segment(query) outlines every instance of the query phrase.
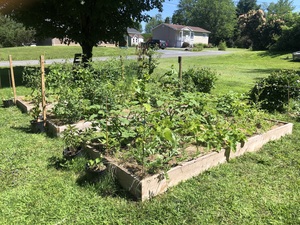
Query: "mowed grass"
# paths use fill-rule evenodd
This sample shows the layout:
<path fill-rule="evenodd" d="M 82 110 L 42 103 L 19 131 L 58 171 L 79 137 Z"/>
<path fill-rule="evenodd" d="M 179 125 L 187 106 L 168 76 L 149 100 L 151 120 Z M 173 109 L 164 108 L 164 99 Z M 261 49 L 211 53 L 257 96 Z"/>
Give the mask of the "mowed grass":
<path fill-rule="evenodd" d="M 291 54 L 273 54 L 262 51 L 254 51 L 234 49 L 228 49 L 229 54 L 218 56 L 185 57 L 182 57 L 182 72 L 192 67 L 207 67 L 217 71 L 219 75 L 216 84 L 216 88 L 211 92 L 215 94 L 219 93 L 224 94 L 231 90 L 240 93 L 248 92 L 259 78 L 265 77 L 274 71 L 284 69 L 300 69 L 300 63 L 292 61 Z M 178 72 L 179 68 L 177 58 L 170 58 L 168 59 L 161 59 L 160 63 L 158 66 L 158 73 L 166 72 L 171 69 L 172 64 Z"/>
<path fill-rule="evenodd" d="M 299 145 L 300 123 L 284 115 L 277 115 L 278 119 L 295 123 L 293 134 L 267 144 L 258 153 L 249 153 L 239 158 L 214 168 L 171 189 L 166 193 L 151 200 L 142 203 L 135 200 L 111 180 L 109 176 L 96 184 L 90 183 L 85 178 L 84 173 L 85 159 L 79 159 L 67 164 L 61 163 L 62 152 L 64 145 L 61 139 L 50 138 L 43 134 L 31 134 L 29 127 L 30 115 L 22 114 L 16 107 L 8 108 L 0 108 L 0 224 L 173 224 L 300 224 L 300 149 Z M 251 52 L 243 51 L 224 56 L 211 57 L 183 58 L 184 69 L 194 65 L 205 66 L 216 69 L 221 75 L 214 93 L 223 93 L 230 90 L 237 90 L 241 92 L 247 92 L 250 85 L 245 79 L 253 83 L 257 78 L 266 76 L 274 69 L 298 69 L 300 64 L 285 59 L 286 55 L 277 56 L 263 55 L 263 52 Z M 172 64 L 177 65 L 177 59 L 162 59 L 157 71 L 165 72 Z M 0 89 L 0 98 L 10 94 L 10 89 Z M 26 94 L 28 90 L 22 87 L 17 88 L 18 93 Z M 224 82 L 231 77 L 233 82 Z"/>
<path fill-rule="evenodd" d="M 42 54 L 46 59 L 65 59 L 74 58 L 74 54 L 78 53 L 82 53 L 82 50 L 80 46 L 35 46 L 33 47 L 27 46 L 25 47 L 1 48 L 0 49 L 0 61 L 8 60 L 8 56 L 11 55 L 13 60 L 38 60 Z M 115 56 L 119 56 L 120 54 L 125 55 L 133 55 L 135 52 L 135 48 L 131 47 L 132 48 L 126 48 L 104 47 L 93 47 L 93 57 Z"/>

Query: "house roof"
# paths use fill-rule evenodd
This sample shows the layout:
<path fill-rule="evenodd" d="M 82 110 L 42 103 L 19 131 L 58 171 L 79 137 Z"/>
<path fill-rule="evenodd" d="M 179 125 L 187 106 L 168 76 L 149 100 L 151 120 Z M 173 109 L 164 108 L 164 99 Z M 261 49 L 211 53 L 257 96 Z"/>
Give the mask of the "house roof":
<path fill-rule="evenodd" d="M 135 34 L 129 33 L 128 36 L 130 36 L 131 38 L 135 37 L 138 38 L 142 38 L 144 37 L 140 34 Z"/>
<path fill-rule="evenodd" d="M 189 29 L 195 32 L 207 33 L 211 33 L 211 32 L 199 27 L 191 26 L 181 25 L 175 24 L 171 24 L 163 23 L 159 25 L 156 27 L 164 25 L 169 27 L 175 30 L 183 30 L 184 28 Z"/>
<path fill-rule="evenodd" d="M 140 34 L 142 33 L 137 30 L 133 28 L 127 28 L 127 33 L 130 34 Z"/>

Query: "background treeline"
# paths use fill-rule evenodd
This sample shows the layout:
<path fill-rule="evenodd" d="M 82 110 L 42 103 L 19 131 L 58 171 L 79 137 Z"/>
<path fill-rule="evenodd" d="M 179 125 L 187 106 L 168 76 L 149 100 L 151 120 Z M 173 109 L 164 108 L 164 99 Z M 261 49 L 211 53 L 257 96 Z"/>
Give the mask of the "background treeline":
<path fill-rule="evenodd" d="M 287 51 L 300 49 L 300 42 L 298 41 L 300 37 L 300 16 L 299 12 L 294 12 L 295 8 L 293 0 L 279 0 L 275 3 L 262 3 L 262 5 L 258 5 L 256 0 L 239 0 L 236 5 L 233 0 L 180 0 L 178 7 L 171 18 L 168 17 L 165 19 L 158 15 L 154 17 L 146 24 L 145 31 L 150 33 L 152 28 L 163 22 L 191 26 L 197 26 L 205 29 L 211 31 L 210 38 L 210 43 L 216 46 L 221 42 L 225 41 L 228 47 L 250 48 L 254 50 L 285 50 Z"/>
<path fill-rule="evenodd" d="M 190 26 L 198 26 L 210 31 L 210 43 L 216 47 L 221 42 L 226 42 L 227 47 L 249 48 L 255 50 L 266 50 L 295 51 L 300 49 L 300 12 L 294 12 L 295 8 L 293 0 L 278 0 L 274 3 L 257 5 L 257 0 L 239 0 L 235 5 L 233 0 L 180 0 L 176 10 L 172 16 L 164 19 L 158 14 L 151 18 L 146 25 L 144 30 L 145 32 L 144 36 L 146 39 L 151 36 L 151 32 L 152 28 L 163 22 L 168 23 L 180 24 Z M 27 45 L 33 42 L 35 33 L 34 29 L 26 28 L 20 23 L 18 23 L 6 16 L 0 15 L 0 47 L 10 47 Z"/>

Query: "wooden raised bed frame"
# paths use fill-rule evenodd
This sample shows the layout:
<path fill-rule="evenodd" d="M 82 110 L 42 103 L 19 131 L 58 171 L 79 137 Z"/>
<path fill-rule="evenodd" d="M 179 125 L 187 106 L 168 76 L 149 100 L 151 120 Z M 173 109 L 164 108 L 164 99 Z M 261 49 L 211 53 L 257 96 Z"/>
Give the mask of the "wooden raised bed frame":
<path fill-rule="evenodd" d="M 157 174 L 141 179 L 134 176 L 123 167 L 112 160 L 108 159 L 109 167 L 113 172 L 122 187 L 126 189 L 138 199 L 142 201 L 146 200 L 163 193 L 169 188 L 176 185 L 181 182 L 198 175 L 204 171 L 217 165 L 226 162 L 225 150 L 223 149 L 219 152 L 212 152 L 194 159 L 190 161 L 184 162 L 177 166 L 171 169 L 165 173 Z M 236 151 L 230 153 L 230 158 L 234 158 L 242 155 L 247 152 L 253 152 L 257 151 L 265 144 L 270 141 L 280 139 L 281 137 L 292 133 L 293 125 L 292 123 L 279 122 L 281 125 L 262 134 L 256 135 L 248 138 L 244 145 L 238 144 Z M 90 157 L 93 158 L 99 157 L 99 152 L 87 145 L 86 150 Z"/>
<path fill-rule="evenodd" d="M 198 175 L 204 171 L 227 161 L 224 148 L 220 152 L 211 152 L 207 154 L 186 162 L 183 162 L 179 165 L 170 169 L 170 170 L 165 173 L 157 174 L 141 179 L 133 175 L 123 167 L 119 165 L 111 159 L 107 159 L 109 163 L 109 169 L 111 169 L 122 187 L 126 189 L 138 199 L 142 201 L 146 200 L 163 193 L 169 188 L 176 185 L 181 182 Z M 270 141 L 280 139 L 281 137 L 292 133 L 293 125 L 292 123 L 288 123 L 277 121 L 281 125 L 262 134 L 256 135 L 248 138 L 244 145 L 238 144 L 235 152 L 230 152 L 230 158 L 234 158 L 242 155 L 247 152 L 253 152 L 257 151 L 265 144 Z M 66 125 L 60 126 L 55 125 L 51 120 L 47 120 L 47 132 L 55 136 L 60 136 L 60 135 L 66 127 Z M 18 97 L 16 104 L 23 112 L 28 113 L 32 108 L 32 106 Z M 100 156 L 100 153 L 96 150 L 86 145 L 86 150 L 90 157 L 94 159 Z M 81 121 L 78 123 L 73 125 L 80 129 L 84 129 L 92 125 L 90 122 Z"/>
<path fill-rule="evenodd" d="M 61 136 L 62 132 L 67 128 L 67 125 L 56 125 L 51 119 L 47 119 L 46 122 L 46 132 L 51 136 L 58 137 L 56 136 Z M 23 97 L 18 97 L 16 101 L 16 104 L 19 109 L 24 113 L 30 113 L 30 112 L 34 106 L 29 102 L 23 100 Z M 79 121 L 79 122 L 75 124 L 70 124 L 73 126 L 74 126 L 79 129 L 85 129 L 92 126 L 92 124 L 91 122 L 83 121 Z M 54 107 L 50 105 L 48 105 L 47 108 L 48 109 L 52 107 Z"/>

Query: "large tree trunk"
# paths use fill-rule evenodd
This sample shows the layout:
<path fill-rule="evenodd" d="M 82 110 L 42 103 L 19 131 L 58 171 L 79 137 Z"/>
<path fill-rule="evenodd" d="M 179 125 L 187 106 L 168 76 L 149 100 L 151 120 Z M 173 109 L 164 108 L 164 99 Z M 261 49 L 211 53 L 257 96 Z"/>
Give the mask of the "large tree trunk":
<path fill-rule="evenodd" d="M 86 65 L 90 62 L 92 61 L 92 56 L 93 56 L 92 52 L 93 48 L 93 45 L 92 45 L 87 42 L 83 42 L 81 46 L 82 48 L 82 55 L 83 53 L 82 62 L 85 66 Z"/>

